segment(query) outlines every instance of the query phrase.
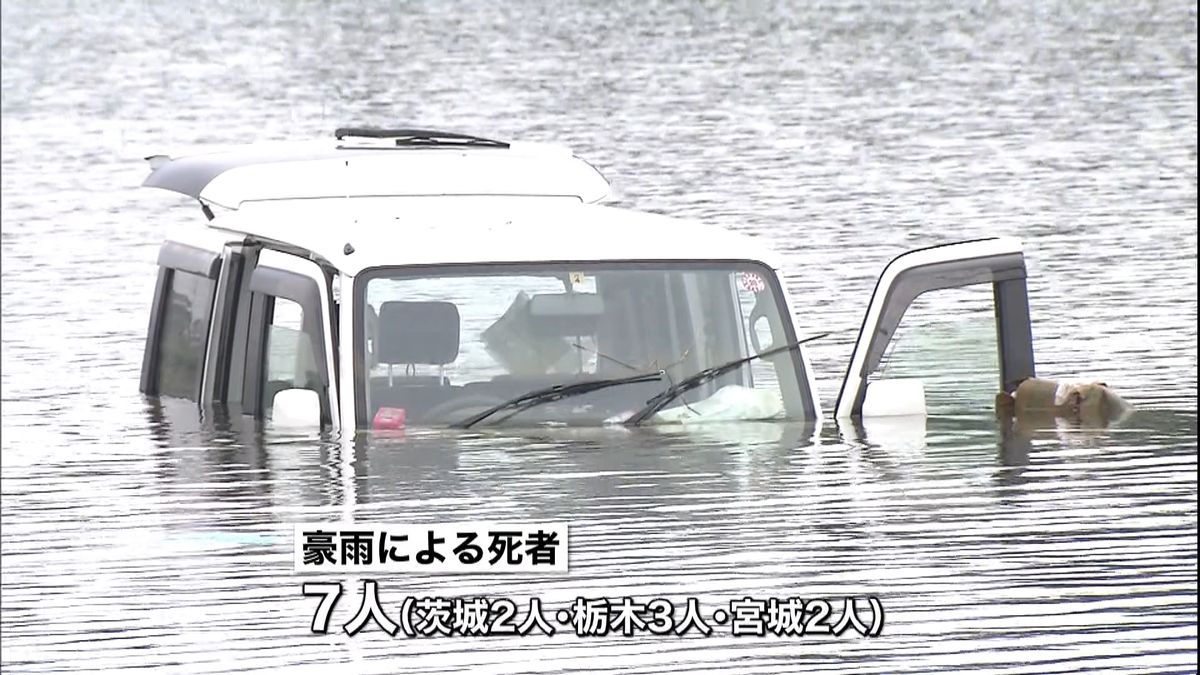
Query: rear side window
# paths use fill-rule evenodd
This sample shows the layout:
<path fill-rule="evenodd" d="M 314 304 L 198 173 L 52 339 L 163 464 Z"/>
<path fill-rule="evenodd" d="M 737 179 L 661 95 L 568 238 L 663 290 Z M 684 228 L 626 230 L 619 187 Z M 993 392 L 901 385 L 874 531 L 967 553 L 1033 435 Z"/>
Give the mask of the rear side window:
<path fill-rule="evenodd" d="M 170 274 L 159 335 L 157 383 L 157 392 L 162 395 L 196 400 L 199 393 L 211 317 L 215 284 L 214 280 L 195 274 L 174 270 Z"/>

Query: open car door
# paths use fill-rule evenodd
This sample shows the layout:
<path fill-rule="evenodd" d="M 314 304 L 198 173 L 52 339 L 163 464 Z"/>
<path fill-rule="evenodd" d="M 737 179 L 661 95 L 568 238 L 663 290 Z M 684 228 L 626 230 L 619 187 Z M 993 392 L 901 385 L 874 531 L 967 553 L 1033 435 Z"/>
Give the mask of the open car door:
<path fill-rule="evenodd" d="M 994 319 L 994 338 L 987 329 L 968 337 L 975 342 L 989 344 L 994 339 L 996 357 L 984 370 L 996 369 L 994 393 L 1014 391 L 1021 380 L 1035 375 L 1026 281 L 1026 268 L 1020 240 L 1009 238 L 992 238 L 929 247 L 908 252 L 892 260 L 885 268 L 875 288 L 836 403 L 836 418 L 908 415 L 925 415 L 926 409 L 924 382 L 926 372 L 944 366 L 952 368 L 962 349 L 952 344 L 905 379 L 879 379 L 881 368 L 909 308 L 921 295 L 935 291 L 974 287 L 974 298 L 985 305 L 977 316 Z M 953 318 L 954 310 L 944 306 L 933 310 L 941 316 Z M 918 325 L 912 330 L 905 326 L 906 339 L 915 332 L 919 339 L 924 326 Z M 974 373 L 989 379 L 989 373 Z"/>

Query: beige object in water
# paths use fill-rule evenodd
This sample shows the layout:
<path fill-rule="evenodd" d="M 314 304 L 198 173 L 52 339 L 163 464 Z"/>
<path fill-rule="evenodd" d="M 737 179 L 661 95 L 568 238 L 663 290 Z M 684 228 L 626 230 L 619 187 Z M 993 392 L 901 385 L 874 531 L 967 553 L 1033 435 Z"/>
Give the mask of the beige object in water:
<path fill-rule="evenodd" d="M 1102 427 L 1125 416 L 1131 408 L 1126 402 L 1103 382 L 1070 383 L 1037 378 L 1029 378 L 1021 382 L 1013 394 L 1001 393 L 996 398 L 997 413 L 1002 417 L 1013 418 L 1024 424 L 1053 423 L 1057 418 L 1076 422 L 1083 426 Z"/>

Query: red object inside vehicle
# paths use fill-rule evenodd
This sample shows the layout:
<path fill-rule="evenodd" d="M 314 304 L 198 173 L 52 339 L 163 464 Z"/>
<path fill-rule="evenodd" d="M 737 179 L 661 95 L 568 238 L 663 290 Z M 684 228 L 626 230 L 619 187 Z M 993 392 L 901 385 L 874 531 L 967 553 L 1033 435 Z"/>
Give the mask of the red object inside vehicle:
<path fill-rule="evenodd" d="M 397 430 L 405 428 L 406 420 L 406 412 L 404 408 L 381 407 L 374 417 L 372 426 L 374 430 Z"/>

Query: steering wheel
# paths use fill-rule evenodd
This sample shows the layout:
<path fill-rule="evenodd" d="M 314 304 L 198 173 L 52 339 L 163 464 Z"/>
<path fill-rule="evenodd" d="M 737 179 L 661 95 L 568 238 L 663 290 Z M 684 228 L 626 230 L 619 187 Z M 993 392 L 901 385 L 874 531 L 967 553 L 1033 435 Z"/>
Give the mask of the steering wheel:
<path fill-rule="evenodd" d="M 450 399 L 434 406 L 425 412 L 423 416 L 434 422 L 440 422 L 453 423 L 462 421 L 475 414 L 504 403 L 506 399 L 484 394 L 471 394 L 464 396 Z"/>

